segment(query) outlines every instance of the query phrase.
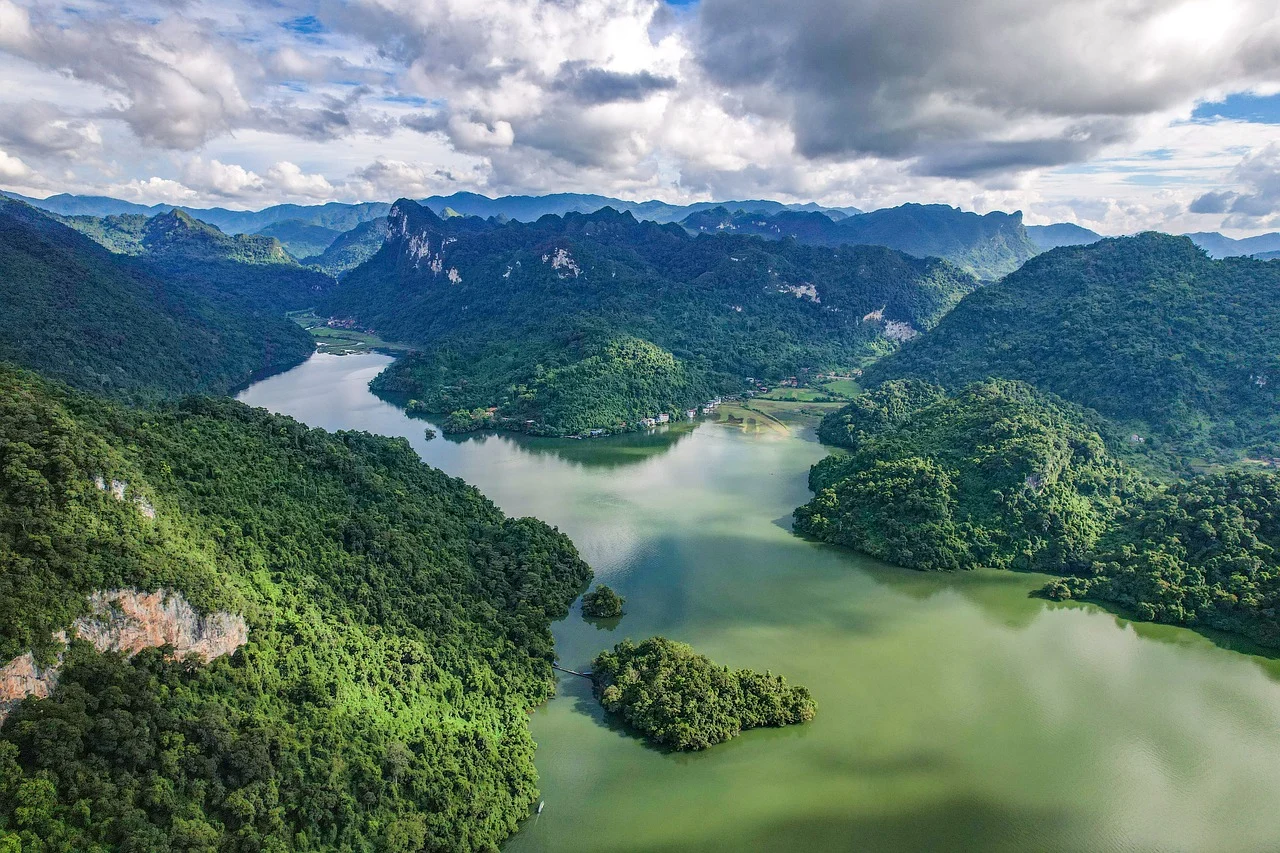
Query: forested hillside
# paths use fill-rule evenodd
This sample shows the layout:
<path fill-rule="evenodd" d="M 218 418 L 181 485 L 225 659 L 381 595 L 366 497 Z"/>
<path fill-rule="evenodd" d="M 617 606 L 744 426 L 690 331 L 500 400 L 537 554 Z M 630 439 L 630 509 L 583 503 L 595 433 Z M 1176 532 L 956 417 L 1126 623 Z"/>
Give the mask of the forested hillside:
<path fill-rule="evenodd" d="M 242 234 L 228 235 L 213 226 L 193 218 L 179 209 L 174 209 L 147 219 L 138 216 L 72 217 L 64 221 L 115 252 L 139 257 L 139 261 L 159 276 L 179 284 L 209 300 L 230 306 L 234 310 L 251 310 L 269 315 L 282 315 L 285 311 L 310 308 L 334 283 L 331 277 L 317 270 L 303 268 L 274 237 Z"/>
<path fill-rule="evenodd" d="M 1265 455 L 1280 452 L 1280 279 L 1280 265 L 1245 258 L 1212 261 L 1188 239 L 1151 233 L 1135 237 L 1104 240 L 1091 246 L 1061 248 L 1038 257 L 1004 280 L 967 296 L 936 328 L 867 370 L 869 384 L 893 377 L 915 377 L 954 388 L 991 376 L 1022 380 L 1095 410 L 1120 423 L 1142 446 L 1194 455 L 1251 448 Z"/>
<path fill-rule="evenodd" d="M 981 215 L 942 205 L 908 204 L 838 219 L 822 213 L 787 211 L 766 215 L 724 207 L 692 213 L 682 224 L 693 232 L 729 232 L 758 235 L 776 239 L 791 237 L 802 243 L 825 246 L 858 245 L 881 245 L 918 257 L 941 257 L 985 280 L 996 279 L 1018 268 L 1040 250 L 1023 227 L 1021 213 L 1008 214 L 997 212 Z"/>
<path fill-rule="evenodd" d="M 893 563 L 919 569 L 1017 568 L 1064 574 L 1043 592 L 1054 599 L 1085 598 L 1113 603 L 1141 619 L 1235 632 L 1271 647 L 1280 647 L 1280 476 L 1266 472 L 1237 472 L 1164 483 L 1153 481 L 1115 456 L 1098 431 L 1107 426 L 1095 415 L 1015 382 L 996 380 L 974 384 L 953 395 L 918 380 L 894 380 L 874 388 L 825 419 L 819 434 L 826 443 L 848 448 L 849 454 L 825 458 L 811 472 L 812 501 L 796 511 L 796 530 L 823 540 L 853 548 Z"/>
<path fill-rule="evenodd" d="M 355 268 L 373 256 L 381 247 L 387 235 L 387 217 L 381 217 L 370 221 L 362 223 L 354 228 L 339 235 L 320 253 L 301 258 L 300 262 L 336 278 Z"/>
<path fill-rule="evenodd" d="M 486 428 L 500 428 L 551 435 L 578 434 L 597 428 L 625 431 L 634 427 L 640 419 L 666 413 L 679 415 L 715 396 L 715 388 L 701 371 L 692 371 L 668 352 L 642 339 L 577 333 L 565 339 L 505 342 L 486 348 L 476 361 L 472 356 L 447 348 L 412 354 L 372 380 L 372 390 L 405 403 L 411 413 L 455 413 L 442 426 L 448 432 L 463 432 Z"/>
<path fill-rule="evenodd" d="M 1083 413 L 1017 382 L 997 381 L 974 384 L 952 398 L 935 386 L 908 380 L 880 385 L 825 421 L 820 434 L 825 441 L 850 448 L 851 454 L 829 457 L 814 467 L 809 482 L 817 497 L 795 514 L 798 531 L 906 566 L 924 569 L 967 569 L 979 566 L 1056 571 L 1080 567 L 1107 523 L 1116 502 L 1132 488 L 1133 475 L 1112 456 Z"/>
<path fill-rule="evenodd" d="M 76 231 L 19 202 L 0 200 L 0 359 L 30 367 L 84 389 L 111 395 L 150 397 L 199 391 L 226 391 L 264 372 L 287 368 L 303 360 L 314 348 L 309 336 L 275 310 L 273 293 L 281 280 L 264 272 L 260 284 L 242 273 L 246 270 L 271 270 L 281 265 L 224 267 L 206 260 L 183 264 L 190 274 L 178 274 L 176 269 L 112 253 Z M 224 286 L 216 276 L 226 273 Z M 147 227 L 142 219 L 139 234 Z"/>
<path fill-rule="evenodd" d="M 535 388 L 541 374 L 576 363 L 583 340 L 594 348 L 622 338 L 638 339 L 673 354 L 694 384 L 739 388 L 745 376 L 777 379 L 808 369 L 851 366 L 896 347 L 901 340 L 932 326 L 959 298 L 977 286 L 975 279 L 943 261 L 915 259 L 881 247 L 824 248 L 731 235 L 693 237 L 677 226 L 643 222 L 611 210 L 507 225 L 466 216 L 442 220 L 424 207 L 402 199 L 392 209 L 389 240 L 370 261 L 350 273 L 321 305 L 328 315 L 353 318 L 386 338 L 424 345 L 432 354 L 390 369 L 385 384 L 420 400 L 457 399 L 464 405 L 513 406 L 523 387 Z M 563 409 L 605 428 L 612 422 L 580 396 Z M 553 409 L 541 406 L 537 418 L 547 419 Z"/>
<path fill-rule="evenodd" d="M 125 409 L 55 387 L 30 374 L 0 366 L 0 642 L 0 663 L 32 646 L 46 663 L 56 649 L 49 635 L 85 610 L 87 593 L 104 588 L 163 589 L 183 595 L 204 613 L 218 607 L 248 622 L 248 645 L 207 665 L 149 650 L 129 659 L 74 640 L 50 698 L 26 700 L 0 726 L 0 849 L 39 852 L 80 850 L 494 850 L 529 812 L 537 794 L 526 710 L 547 698 L 553 684 L 550 621 L 561 617 L 592 575 L 566 538 L 534 519 L 507 519 L 475 489 L 422 464 L 407 442 L 359 433 L 331 434 L 227 400 L 196 398 L 158 410 Z M 119 481 L 119 494 L 94 483 Z"/>

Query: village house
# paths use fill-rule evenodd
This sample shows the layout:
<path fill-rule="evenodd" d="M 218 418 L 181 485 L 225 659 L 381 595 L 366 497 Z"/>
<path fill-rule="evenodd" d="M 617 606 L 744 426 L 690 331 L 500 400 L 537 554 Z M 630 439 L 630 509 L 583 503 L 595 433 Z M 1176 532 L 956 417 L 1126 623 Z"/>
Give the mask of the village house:
<path fill-rule="evenodd" d="M 662 424 L 669 423 L 670 417 L 668 413 L 661 413 L 657 415 L 657 423 Z"/>

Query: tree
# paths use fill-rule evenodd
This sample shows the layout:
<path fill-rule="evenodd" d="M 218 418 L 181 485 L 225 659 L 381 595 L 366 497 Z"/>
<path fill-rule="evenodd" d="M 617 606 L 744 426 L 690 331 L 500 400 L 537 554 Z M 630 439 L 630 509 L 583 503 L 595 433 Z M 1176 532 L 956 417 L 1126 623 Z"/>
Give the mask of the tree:
<path fill-rule="evenodd" d="M 625 599 L 608 586 L 601 584 L 594 591 L 586 593 L 583 597 L 582 607 L 584 616 L 598 618 L 611 618 L 623 615 L 623 607 Z"/>

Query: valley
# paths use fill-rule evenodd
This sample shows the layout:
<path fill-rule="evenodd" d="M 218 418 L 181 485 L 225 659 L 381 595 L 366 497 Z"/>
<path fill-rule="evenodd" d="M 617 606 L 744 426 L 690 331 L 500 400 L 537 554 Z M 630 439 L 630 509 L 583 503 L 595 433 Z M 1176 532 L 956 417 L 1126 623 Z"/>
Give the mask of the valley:
<path fill-rule="evenodd" d="M 959 3 L 945 0 L 0 0 L 0 509 L 0 853 L 1274 853 L 1280 846 L 1280 48 L 1276 0 L 1115 0 Z"/>
<path fill-rule="evenodd" d="M 1189 240 L 1153 234 L 1052 248 L 992 282 L 951 263 L 879 246 L 739 233 L 698 234 L 610 209 L 516 222 L 447 215 L 403 199 L 346 232 L 347 270 L 301 263 L 279 241 L 326 236 L 288 223 L 261 235 L 229 235 L 182 212 L 51 217 L 18 202 L 0 201 L 0 354 L 20 366 L 2 365 L 0 537 L 0 637 L 6 653 L 0 747 L 0 831 L 42 853 L 145 836 L 164 846 L 188 836 L 410 849 L 606 850 L 621 827 L 631 849 L 700 850 L 772 845 L 1014 849 L 1032 831 L 1045 849 L 1121 851 L 1203 836 L 1251 848 L 1277 830 L 1260 801 L 1212 793 L 1271 784 L 1256 762 L 1280 756 L 1277 596 L 1279 536 L 1272 375 L 1277 354 L 1265 294 L 1280 282 L 1280 267 L 1250 259 L 1211 260 Z M 224 652 L 178 660 L 164 620 L 127 628 L 147 643 L 94 642 L 103 600 L 156 602 L 188 626 L 236 625 Z M 623 617 L 581 620 L 579 600 L 593 578 L 624 596 Z M 106 719 L 159 734 L 129 736 L 138 760 L 107 752 Z M 1142 737 L 1156 768 L 1114 758 Z M 1024 233 L 1016 218 L 983 218 L 1001 240 Z M 173 787 L 163 805 L 137 794 L 144 779 Z M 843 224 L 828 212 L 772 211 L 749 219 L 812 217 Z M 48 748 L 59 729 L 78 733 L 68 749 Z M 1123 794 L 1160 803 L 1136 816 Z M 162 744 L 178 743 L 190 760 L 174 764 Z M 641 654 L 648 670 L 610 663 Z"/>

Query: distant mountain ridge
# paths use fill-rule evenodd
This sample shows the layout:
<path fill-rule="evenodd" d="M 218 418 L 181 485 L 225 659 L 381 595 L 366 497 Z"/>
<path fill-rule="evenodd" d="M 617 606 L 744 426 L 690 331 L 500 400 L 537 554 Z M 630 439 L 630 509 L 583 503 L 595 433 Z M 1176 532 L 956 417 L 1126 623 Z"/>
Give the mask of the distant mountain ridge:
<path fill-rule="evenodd" d="M 384 202 L 345 203 L 333 202 L 320 205 L 280 204 L 253 211 L 240 211 L 221 208 L 200 208 L 168 204 L 144 205 L 104 196 L 54 195 L 42 200 L 5 191 L 1 194 L 63 216 L 103 216 L 133 214 L 151 217 L 177 207 L 199 220 L 216 226 L 227 233 L 257 233 L 269 227 L 292 221 L 345 232 L 364 222 L 386 216 L 391 204 Z M 470 192 L 461 192 L 446 196 L 432 196 L 420 202 L 442 216 L 447 207 L 465 216 L 500 217 L 531 222 L 547 214 L 590 213 L 605 207 L 631 212 L 636 218 L 662 222 L 676 221 L 696 211 L 721 205 L 761 213 L 774 213 L 786 210 L 814 211 L 840 218 L 862 212 L 854 207 L 826 207 L 811 203 L 793 205 L 767 200 L 712 202 L 677 205 L 655 200 L 639 202 L 592 194 L 562 193 L 534 196 L 506 196 L 493 198 Z"/>
<path fill-rule="evenodd" d="M 811 203 L 789 204 L 767 200 L 707 202 L 679 205 L 653 200 L 638 202 L 591 194 L 563 193 L 535 196 L 507 196 L 492 198 L 469 192 L 461 192 L 446 196 L 433 196 L 419 202 L 442 216 L 447 207 L 465 216 L 489 217 L 494 216 L 531 223 L 546 215 L 562 216 L 568 213 L 591 213 L 606 207 L 622 212 L 629 212 L 637 219 L 662 223 L 675 222 L 697 212 L 722 206 L 732 210 L 742 209 L 754 213 L 772 214 L 787 211 L 819 212 L 831 217 L 842 218 L 863 212 L 853 207 L 832 208 Z"/>
<path fill-rule="evenodd" d="M 837 220 L 815 213 L 784 211 L 769 216 L 721 206 L 693 213 L 681 222 L 691 233 L 726 232 L 757 235 L 775 239 L 790 237 L 802 243 L 825 246 L 854 245 L 880 245 L 917 257 L 941 257 L 983 279 L 996 279 L 1018 268 L 1040 250 L 1027 235 L 1020 212 L 979 215 L 943 205 L 904 204 Z"/>
<path fill-rule="evenodd" d="M 1207 252 L 1213 258 L 1249 256 L 1280 251 L 1280 231 L 1238 239 L 1227 237 L 1217 232 L 1196 232 L 1185 235 Z"/>
<path fill-rule="evenodd" d="M 254 233 L 273 225 L 291 220 L 332 229 L 342 233 L 363 222 L 386 215 L 390 205 L 384 202 L 346 203 L 333 202 L 320 205 L 281 204 L 254 211 L 240 211 L 221 208 L 199 208 L 169 204 L 143 205 L 108 197 L 59 194 L 43 199 L 36 199 L 8 192 L 0 194 L 23 201 L 32 206 L 64 216 L 94 216 L 101 217 L 125 214 L 141 215 L 149 218 L 176 208 L 198 220 L 217 227 L 227 234 Z"/>
<path fill-rule="evenodd" d="M 1041 251 L 1046 251 L 1064 246 L 1077 245 L 1089 245 L 1103 239 L 1102 235 L 1081 226 L 1071 223 L 1057 223 L 1043 226 L 1025 226 L 1028 235 Z"/>

